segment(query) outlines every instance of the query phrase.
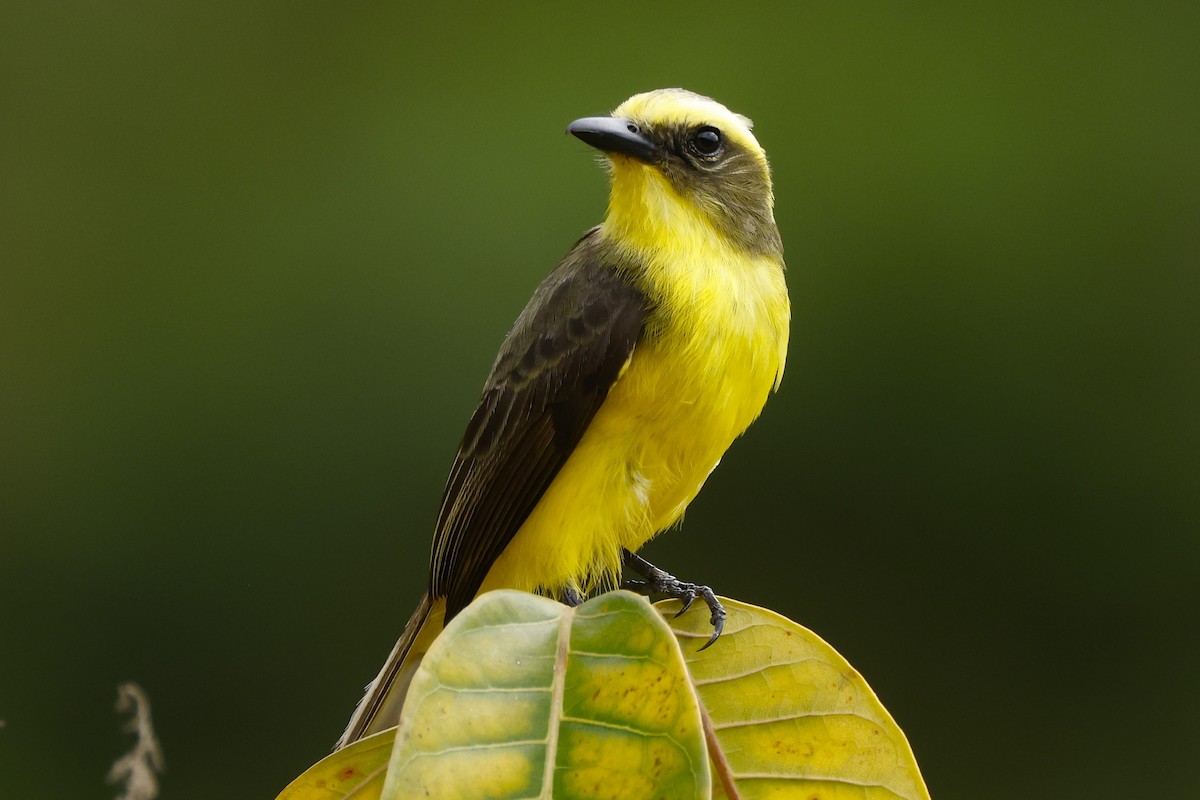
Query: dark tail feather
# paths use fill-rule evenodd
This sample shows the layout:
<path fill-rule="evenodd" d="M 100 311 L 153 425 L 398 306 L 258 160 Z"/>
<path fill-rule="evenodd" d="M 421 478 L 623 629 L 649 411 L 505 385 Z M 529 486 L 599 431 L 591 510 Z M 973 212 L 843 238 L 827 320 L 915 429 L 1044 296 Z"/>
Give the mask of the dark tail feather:
<path fill-rule="evenodd" d="M 340 749 L 364 737 L 397 725 L 409 683 L 432 639 L 441 631 L 444 614 L 444 600 L 432 601 L 427 592 L 421 600 L 378 675 L 368 686 L 334 749 Z M 431 624 L 437 622 L 435 630 Z"/>

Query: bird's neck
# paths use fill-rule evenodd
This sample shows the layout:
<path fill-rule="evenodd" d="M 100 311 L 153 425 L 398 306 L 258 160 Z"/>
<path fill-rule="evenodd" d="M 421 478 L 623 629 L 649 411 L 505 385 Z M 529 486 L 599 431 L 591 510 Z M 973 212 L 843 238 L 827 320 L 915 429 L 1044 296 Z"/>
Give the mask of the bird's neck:
<path fill-rule="evenodd" d="M 648 166 L 637 165 L 623 168 L 614 178 L 604 228 L 607 239 L 646 257 L 698 256 L 711 258 L 727 244 L 703 210 L 680 195 L 658 171 Z"/>
<path fill-rule="evenodd" d="M 782 264 L 782 248 L 769 205 L 757 210 L 741 209 L 735 216 L 742 221 L 739 225 L 699 205 L 696 200 L 680 193 L 655 167 L 638 164 L 624 164 L 614 174 L 604 229 L 608 238 L 645 257 L 658 257 L 731 261 L 764 257 Z"/>

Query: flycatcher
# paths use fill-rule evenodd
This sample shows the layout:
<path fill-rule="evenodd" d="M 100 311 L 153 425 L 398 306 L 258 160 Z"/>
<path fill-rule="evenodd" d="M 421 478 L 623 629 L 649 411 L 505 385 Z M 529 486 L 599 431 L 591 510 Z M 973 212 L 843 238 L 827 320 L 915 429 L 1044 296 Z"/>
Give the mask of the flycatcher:
<path fill-rule="evenodd" d="M 352 716 L 339 747 L 396 724 L 412 674 L 443 625 L 482 592 L 502 588 L 536 592 L 574 603 L 594 590 L 617 585 L 623 565 L 643 575 L 642 588 L 690 601 L 701 596 L 711 608 L 715 640 L 725 615 L 710 588 L 676 580 L 633 554 L 654 535 L 676 523 L 732 442 L 758 415 L 784 372 L 790 314 L 781 241 L 775 224 L 769 164 L 746 119 L 708 98 L 678 88 L 636 94 L 608 116 L 578 119 L 566 130 L 606 155 L 612 187 L 606 219 L 582 237 L 537 289 L 502 345 L 447 480 L 434 535 L 428 589 L 380 673 Z"/>

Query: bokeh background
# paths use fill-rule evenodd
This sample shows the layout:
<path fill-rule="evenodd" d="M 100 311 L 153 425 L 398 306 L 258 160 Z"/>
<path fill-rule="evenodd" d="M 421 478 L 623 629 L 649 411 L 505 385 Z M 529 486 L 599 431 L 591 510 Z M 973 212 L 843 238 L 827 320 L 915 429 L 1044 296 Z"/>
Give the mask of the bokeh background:
<path fill-rule="evenodd" d="M 571 118 L 606 112 L 634 91 L 681 84 L 750 114 L 773 161 L 795 313 L 787 378 L 757 426 L 735 445 L 678 531 L 646 549 L 664 567 L 791 616 L 824 636 L 863 672 L 908 734 L 935 798 L 1198 797 L 1200 613 L 1200 5 L 1095 3 L 381 4 L 11 2 L 0 9 L 0 730 L 0 783 L 4 797 L 107 797 L 106 768 L 129 744 L 111 707 L 119 680 L 138 680 L 149 693 L 168 764 L 162 798 L 269 798 L 329 748 L 420 593 L 441 482 L 498 344 L 536 283 L 605 209 L 606 182 L 589 149 L 562 133 Z"/>

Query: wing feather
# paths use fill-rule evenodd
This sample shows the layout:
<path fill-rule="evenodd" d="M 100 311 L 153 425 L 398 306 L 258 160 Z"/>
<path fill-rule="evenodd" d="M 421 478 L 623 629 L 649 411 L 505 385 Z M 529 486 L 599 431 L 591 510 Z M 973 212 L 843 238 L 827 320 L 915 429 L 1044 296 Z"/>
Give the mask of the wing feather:
<path fill-rule="evenodd" d="M 629 358 L 642 332 L 648 309 L 646 298 L 630 279 L 628 266 L 613 262 L 593 228 L 542 283 L 503 343 L 477 408 L 468 425 L 445 488 L 434 541 L 431 575 L 431 595 L 447 598 L 447 621 L 472 600 L 491 566 L 522 525 L 578 443 Z"/>

